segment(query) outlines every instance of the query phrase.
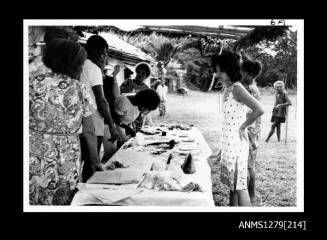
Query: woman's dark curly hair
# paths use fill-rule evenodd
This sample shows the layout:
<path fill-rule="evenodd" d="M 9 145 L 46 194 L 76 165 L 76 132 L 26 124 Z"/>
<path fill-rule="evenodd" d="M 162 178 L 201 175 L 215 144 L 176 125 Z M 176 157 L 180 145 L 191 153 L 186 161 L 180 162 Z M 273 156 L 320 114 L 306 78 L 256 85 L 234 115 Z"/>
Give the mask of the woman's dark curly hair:
<path fill-rule="evenodd" d="M 254 78 L 255 78 L 261 73 L 262 67 L 261 63 L 259 61 L 255 61 L 247 60 L 243 62 L 241 67 L 242 71 L 246 72 L 247 73 Z"/>
<path fill-rule="evenodd" d="M 216 72 L 216 66 L 219 66 L 221 72 L 225 72 L 229 77 L 232 82 L 240 81 L 242 77 L 240 70 L 241 70 L 240 63 L 240 57 L 239 55 L 235 53 L 230 51 L 224 50 L 221 55 L 216 54 L 212 56 L 211 61 L 211 65 L 213 68 L 214 72 Z"/>
<path fill-rule="evenodd" d="M 58 38 L 52 40 L 48 43 L 43 56 L 43 61 L 46 66 L 51 69 L 54 73 L 58 73 L 70 76 L 70 77 L 75 78 L 79 75 L 82 70 L 82 67 L 86 59 L 87 54 L 84 48 L 78 43 L 67 39 Z"/>
<path fill-rule="evenodd" d="M 150 76 L 151 72 L 151 70 L 148 64 L 144 62 L 140 63 L 136 66 L 135 71 L 141 70 L 141 69 L 145 71 L 146 73 L 147 78 Z"/>
<path fill-rule="evenodd" d="M 72 34 L 70 33 L 65 29 L 61 27 L 52 26 L 50 27 L 46 27 L 45 32 L 44 38 L 44 42 L 47 44 L 52 40 L 58 38 L 71 39 L 72 41 Z"/>
<path fill-rule="evenodd" d="M 155 91 L 152 89 L 146 89 L 139 91 L 135 96 L 135 98 L 137 106 L 146 108 L 147 109 L 151 111 L 155 110 L 159 105 L 160 103 L 160 98 L 156 91 Z"/>

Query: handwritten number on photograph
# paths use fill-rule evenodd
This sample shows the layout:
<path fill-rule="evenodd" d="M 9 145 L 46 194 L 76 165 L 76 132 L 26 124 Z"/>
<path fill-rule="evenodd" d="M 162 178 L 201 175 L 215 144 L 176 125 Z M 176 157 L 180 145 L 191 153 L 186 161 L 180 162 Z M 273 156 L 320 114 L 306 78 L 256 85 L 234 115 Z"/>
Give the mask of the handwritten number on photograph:
<path fill-rule="evenodd" d="M 271 21 L 271 25 L 272 25 L 282 26 L 280 25 L 285 26 L 285 20 L 283 19 L 276 20 L 272 19 Z"/>

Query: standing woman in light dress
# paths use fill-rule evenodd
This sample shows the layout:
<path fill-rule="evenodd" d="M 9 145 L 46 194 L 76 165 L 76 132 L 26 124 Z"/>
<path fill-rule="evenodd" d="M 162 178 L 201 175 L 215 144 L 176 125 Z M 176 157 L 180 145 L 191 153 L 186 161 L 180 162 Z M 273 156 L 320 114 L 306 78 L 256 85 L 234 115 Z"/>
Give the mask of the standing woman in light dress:
<path fill-rule="evenodd" d="M 252 123 L 260 116 L 264 113 L 262 105 L 246 90 L 240 82 L 241 77 L 239 56 L 233 52 L 223 51 L 221 55 L 214 55 L 212 58 L 212 65 L 219 81 L 224 85 L 223 106 L 223 118 L 222 129 L 220 138 L 221 158 L 221 181 L 230 188 L 230 206 L 251 206 L 249 195 L 247 188 L 248 162 L 249 146 L 247 134 L 247 127 Z M 247 107 L 251 109 L 252 113 L 246 118 Z"/>

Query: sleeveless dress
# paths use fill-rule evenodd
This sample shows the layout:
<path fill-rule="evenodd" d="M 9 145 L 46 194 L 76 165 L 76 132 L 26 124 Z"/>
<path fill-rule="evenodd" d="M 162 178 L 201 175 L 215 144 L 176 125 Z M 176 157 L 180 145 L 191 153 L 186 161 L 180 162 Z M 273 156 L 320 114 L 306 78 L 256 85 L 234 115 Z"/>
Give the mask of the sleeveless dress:
<path fill-rule="evenodd" d="M 232 191 L 239 190 L 247 190 L 248 153 L 249 155 L 249 143 L 243 139 L 242 142 L 239 136 L 239 129 L 242 124 L 246 121 L 246 117 L 247 109 L 246 105 L 235 100 L 232 93 L 234 87 L 242 84 L 238 82 L 234 82 L 232 86 L 224 91 L 223 102 L 223 111 L 224 115 L 223 119 L 221 135 L 220 139 L 221 157 L 221 179 L 222 183 L 226 184 Z"/>

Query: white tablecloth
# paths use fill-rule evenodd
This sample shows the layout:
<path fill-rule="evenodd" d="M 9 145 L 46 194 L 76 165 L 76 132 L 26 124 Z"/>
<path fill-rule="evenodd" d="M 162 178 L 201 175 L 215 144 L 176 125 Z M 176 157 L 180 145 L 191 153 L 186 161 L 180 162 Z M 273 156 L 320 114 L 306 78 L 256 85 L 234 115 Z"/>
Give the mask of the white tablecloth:
<path fill-rule="evenodd" d="M 201 186 L 203 192 L 195 192 L 159 191 L 136 188 L 137 183 L 119 185 L 105 184 L 93 184 L 85 183 L 79 185 L 79 191 L 76 193 L 71 205 L 111 205 L 134 206 L 169 206 L 188 207 L 192 206 L 205 207 L 214 207 L 214 203 L 212 193 L 211 170 L 207 161 L 207 159 L 212 153 L 202 134 L 197 128 L 193 127 L 191 130 L 187 131 L 189 136 L 193 137 L 200 147 L 200 153 L 193 156 L 196 168 L 196 172 L 193 174 L 186 174 L 182 177 L 184 183 L 192 182 L 197 183 Z M 147 162 L 161 156 L 155 156 L 148 152 L 140 152 L 140 148 L 124 149 L 121 148 L 110 160 L 110 162 L 117 160 L 137 169 L 144 167 L 146 168 L 152 164 L 146 164 L 142 166 L 139 163 L 142 158 L 147 158 Z"/>

